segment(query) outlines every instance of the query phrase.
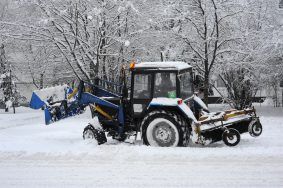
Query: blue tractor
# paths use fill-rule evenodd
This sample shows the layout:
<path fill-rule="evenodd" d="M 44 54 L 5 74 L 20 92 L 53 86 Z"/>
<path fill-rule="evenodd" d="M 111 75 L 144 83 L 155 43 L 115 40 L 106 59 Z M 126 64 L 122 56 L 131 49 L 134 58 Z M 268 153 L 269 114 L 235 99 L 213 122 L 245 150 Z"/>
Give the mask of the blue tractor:
<path fill-rule="evenodd" d="M 126 82 L 126 75 L 121 84 L 112 83 L 97 79 L 91 90 L 92 94 L 82 92 L 81 101 L 83 105 L 91 103 L 93 115 L 98 117 L 100 126 L 89 124 L 84 130 L 83 135 L 84 139 L 88 138 L 97 140 L 99 144 L 104 144 L 107 140 L 105 133 L 111 136 L 115 139 L 123 141 L 128 137 L 140 133 L 143 143 L 146 145 L 167 147 L 174 146 L 188 146 L 190 139 L 195 143 L 204 145 L 223 140 L 226 145 L 230 146 L 234 146 L 238 144 L 240 140 L 240 134 L 247 132 L 254 137 L 259 136 L 262 132 L 262 126 L 254 108 L 249 108 L 241 110 L 231 110 L 220 112 L 210 112 L 202 100 L 194 94 L 194 87 L 195 81 L 192 67 L 186 63 L 182 62 L 143 62 L 138 64 L 132 63 L 130 66 L 130 86 Z"/>
<path fill-rule="evenodd" d="M 95 123 L 90 123 L 84 128 L 83 135 L 83 139 L 94 139 L 100 144 L 107 142 L 106 134 L 114 139 L 122 141 L 131 136 L 136 136 L 140 133 L 142 141 L 145 145 L 166 147 L 183 146 L 188 146 L 190 139 L 195 143 L 205 145 L 223 140 L 226 145 L 231 146 L 237 145 L 240 141 L 240 134 L 247 132 L 254 137 L 259 136 L 262 132 L 262 127 L 260 121 L 255 112 L 255 108 L 249 108 L 241 110 L 232 110 L 220 112 L 209 112 L 206 105 L 194 93 L 194 87 L 195 81 L 192 67 L 184 62 L 143 62 L 138 64 L 134 63 L 130 64 L 130 78 L 128 82 L 124 69 L 121 83 L 115 83 L 98 79 L 92 84 L 81 81 L 77 91 L 77 99 L 70 104 L 67 104 L 65 109 L 73 110 L 72 106 L 82 109 L 89 105 L 91 109 L 93 117 L 97 117 L 99 124 Z M 52 116 L 51 111 L 48 115 Z"/>

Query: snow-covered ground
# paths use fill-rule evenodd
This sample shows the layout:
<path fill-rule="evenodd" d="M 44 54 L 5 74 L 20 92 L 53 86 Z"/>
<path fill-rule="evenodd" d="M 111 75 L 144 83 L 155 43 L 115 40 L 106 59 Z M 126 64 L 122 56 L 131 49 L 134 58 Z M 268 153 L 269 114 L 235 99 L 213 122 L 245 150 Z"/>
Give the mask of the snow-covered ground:
<path fill-rule="evenodd" d="M 6 114 L 0 111 L 0 187 L 103 187 L 232 187 L 283 187 L 283 108 L 257 107 L 260 115 L 264 130 L 262 135 L 255 139 L 246 134 L 242 135 L 242 139 L 239 145 L 235 147 L 227 147 L 221 142 L 205 147 L 194 146 L 186 148 L 162 148 L 142 146 L 139 140 L 135 144 L 118 142 L 112 140 L 107 144 L 98 146 L 93 143 L 87 142 L 82 139 L 82 131 L 90 119 L 89 111 L 82 115 L 59 121 L 48 126 L 44 126 L 43 111 L 36 111 L 26 108 L 17 108 L 18 114 Z M 216 109 L 220 106 L 211 106 Z"/>

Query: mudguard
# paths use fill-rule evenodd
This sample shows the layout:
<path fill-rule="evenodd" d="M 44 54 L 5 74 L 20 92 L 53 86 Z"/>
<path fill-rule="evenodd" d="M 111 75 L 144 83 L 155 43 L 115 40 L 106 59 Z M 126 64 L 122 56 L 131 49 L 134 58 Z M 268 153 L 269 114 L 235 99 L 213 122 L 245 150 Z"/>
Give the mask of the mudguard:
<path fill-rule="evenodd" d="M 153 98 L 148 107 L 148 110 L 151 107 L 158 107 L 158 106 L 162 107 L 166 106 L 175 107 L 179 109 L 184 113 L 187 117 L 195 122 L 197 122 L 197 120 L 190 108 L 181 100 L 183 99 L 177 98 Z"/>

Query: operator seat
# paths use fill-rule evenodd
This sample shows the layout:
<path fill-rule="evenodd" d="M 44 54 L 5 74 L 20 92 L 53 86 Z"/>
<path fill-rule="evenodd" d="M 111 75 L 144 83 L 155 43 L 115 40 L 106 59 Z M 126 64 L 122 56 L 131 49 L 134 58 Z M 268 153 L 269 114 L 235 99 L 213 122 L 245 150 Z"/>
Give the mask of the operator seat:
<path fill-rule="evenodd" d="M 161 81 L 159 86 L 157 86 L 155 93 L 155 97 L 168 97 L 168 91 L 170 91 L 174 89 L 174 90 L 177 89 L 173 87 L 173 84 L 171 78 L 170 80 L 170 75 L 165 75 L 161 74 Z"/>

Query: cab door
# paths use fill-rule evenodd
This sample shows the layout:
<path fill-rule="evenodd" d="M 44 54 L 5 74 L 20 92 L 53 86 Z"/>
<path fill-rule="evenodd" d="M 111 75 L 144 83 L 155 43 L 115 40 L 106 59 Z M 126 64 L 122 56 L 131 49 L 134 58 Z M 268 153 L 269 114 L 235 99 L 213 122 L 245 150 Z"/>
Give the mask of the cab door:
<path fill-rule="evenodd" d="M 134 73 L 133 72 L 132 77 L 131 96 L 134 114 L 138 116 L 139 115 L 145 110 L 152 99 L 152 88 L 153 74 L 149 73 Z"/>

